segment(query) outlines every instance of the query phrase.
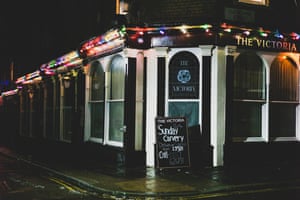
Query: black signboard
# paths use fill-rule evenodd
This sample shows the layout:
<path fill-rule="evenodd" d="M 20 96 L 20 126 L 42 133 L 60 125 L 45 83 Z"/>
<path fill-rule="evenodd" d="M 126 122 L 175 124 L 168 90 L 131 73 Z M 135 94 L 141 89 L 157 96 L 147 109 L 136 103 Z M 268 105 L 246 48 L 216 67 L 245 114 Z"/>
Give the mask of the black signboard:
<path fill-rule="evenodd" d="M 173 167 L 177 168 L 184 167 L 190 167 L 190 161 L 188 141 L 187 127 L 186 118 L 184 117 L 157 117 L 156 120 L 156 148 L 157 168 L 169 168 Z"/>
<path fill-rule="evenodd" d="M 170 62 L 169 67 L 169 99 L 192 99 L 199 98 L 199 62 L 196 56 L 189 52 L 184 51 L 178 53 L 174 55 Z"/>

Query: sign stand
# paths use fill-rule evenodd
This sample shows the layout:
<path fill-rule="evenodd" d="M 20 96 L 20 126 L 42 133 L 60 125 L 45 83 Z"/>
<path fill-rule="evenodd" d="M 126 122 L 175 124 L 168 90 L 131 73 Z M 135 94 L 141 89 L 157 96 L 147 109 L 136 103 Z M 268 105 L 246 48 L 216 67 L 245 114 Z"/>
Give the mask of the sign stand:
<path fill-rule="evenodd" d="M 158 168 L 177 168 L 190 167 L 189 141 L 188 138 L 186 117 L 157 117 L 156 120 L 156 159 Z"/>

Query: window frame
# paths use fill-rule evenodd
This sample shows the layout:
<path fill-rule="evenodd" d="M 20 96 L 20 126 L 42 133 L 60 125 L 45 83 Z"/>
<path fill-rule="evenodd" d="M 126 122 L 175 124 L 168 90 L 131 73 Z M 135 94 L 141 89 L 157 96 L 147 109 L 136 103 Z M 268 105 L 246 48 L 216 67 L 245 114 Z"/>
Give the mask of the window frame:
<path fill-rule="evenodd" d="M 106 74 L 106 73 L 102 64 L 98 61 L 94 61 L 91 63 L 90 70 L 90 71 L 88 75 L 89 79 L 89 86 L 88 93 L 89 91 L 88 98 L 88 109 L 89 113 L 88 115 L 90 120 L 88 120 L 89 122 L 89 129 L 88 134 L 89 132 L 89 138 L 88 140 L 93 142 L 100 143 L 104 143 L 105 133 L 105 125 L 104 127 L 105 121 L 105 116 L 104 114 L 103 126 L 104 126 L 103 130 L 103 134 L 102 138 L 100 137 L 96 137 L 92 136 L 92 104 L 103 103 L 104 105 L 104 111 L 105 109 L 105 100 L 106 86 L 104 89 L 104 96 L 103 100 L 95 99 L 91 98 L 93 97 L 93 89 L 92 89 L 94 81 L 93 80 L 94 73 L 96 73 L 98 72 L 96 71 L 100 69 L 92 69 L 93 68 L 93 64 L 97 63 L 97 68 L 102 68 L 104 75 L 103 79 L 104 78 L 105 80 Z M 104 86 L 106 84 L 104 80 Z"/>
<path fill-rule="evenodd" d="M 252 51 L 244 50 L 246 51 L 241 51 L 237 52 L 234 56 L 234 64 L 235 66 L 236 59 L 242 54 L 246 52 L 250 52 L 256 54 L 262 61 L 262 66 L 264 73 L 264 79 L 265 87 L 264 85 L 265 91 L 265 98 L 263 99 L 240 99 L 242 98 L 234 99 L 235 98 L 231 99 L 236 102 L 249 102 L 256 103 L 261 105 L 261 129 L 260 136 L 256 137 L 232 137 L 232 141 L 235 142 L 266 142 L 268 139 L 268 127 L 267 123 L 268 117 L 267 118 L 268 110 L 268 97 L 269 91 L 268 84 L 269 82 L 267 62 L 266 64 L 264 60 L 258 53 Z"/>
<path fill-rule="evenodd" d="M 124 116 L 125 108 L 124 110 L 125 102 L 125 76 L 127 63 L 125 57 L 120 54 L 114 54 L 109 58 L 108 69 L 109 72 L 106 73 L 106 83 L 105 83 L 107 90 L 106 89 L 105 100 L 105 113 L 104 138 L 104 143 L 113 146 L 119 147 L 123 147 L 124 145 L 124 133 L 121 129 L 120 131 L 122 135 L 123 133 L 123 137 L 122 141 L 118 141 L 110 140 L 111 133 L 110 132 L 110 117 L 111 111 L 110 113 L 111 108 L 111 104 L 114 103 L 118 102 L 123 103 L 123 124 L 122 128 L 124 125 Z M 121 58 L 123 62 L 124 73 L 123 98 L 113 99 L 112 99 L 111 95 L 112 83 L 111 81 L 112 77 L 112 73 L 111 68 L 112 70 L 112 64 L 114 60 L 114 59 L 118 59 Z"/>
<path fill-rule="evenodd" d="M 290 141 L 300 141 L 300 100 L 298 99 L 297 105 L 295 109 L 296 114 L 295 117 L 295 135 L 291 137 L 277 137 L 271 138 L 269 132 L 270 120 L 269 116 L 270 110 L 270 76 L 271 70 L 270 70 L 272 62 L 279 56 L 287 56 L 295 62 L 297 68 L 299 73 L 300 69 L 299 68 L 299 63 L 296 63 L 296 58 L 295 54 L 289 53 L 273 53 L 259 52 L 255 53 L 262 59 L 265 70 L 266 76 L 266 101 L 264 104 L 262 101 L 262 110 L 261 115 L 262 113 L 261 124 L 261 137 L 231 137 L 232 142 L 267 142 Z M 246 51 L 251 51 L 249 50 L 240 50 L 234 54 L 234 63 L 237 57 Z M 234 101 L 248 101 L 244 99 L 231 99 Z M 300 76 L 298 79 L 298 84 L 300 84 Z M 300 93 L 300 86 L 297 91 Z"/>
<path fill-rule="evenodd" d="M 124 136 L 122 141 L 118 141 L 110 140 L 110 110 L 111 103 L 119 102 L 123 102 L 124 107 L 125 105 L 125 80 L 127 61 L 126 57 L 121 53 L 117 53 L 99 59 L 92 62 L 89 66 L 89 71 L 87 74 L 86 84 L 87 82 L 86 106 L 85 135 L 85 140 L 97 143 L 101 143 L 102 145 L 106 145 L 123 148 L 124 144 Z M 111 78 L 112 74 L 111 69 L 114 58 L 121 58 L 123 62 L 124 66 L 124 90 L 123 92 L 124 96 L 120 99 L 111 99 Z M 92 137 L 91 134 L 91 106 L 91 102 L 95 103 L 99 102 L 104 103 L 104 113 L 103 128 L 104 132 L 103 134 L 103 138 Z M 92 94 L 92 65 L 95 62 L 100 62 L 98 67 L 102 67 L 104 74 L 104 100 L 91 100 Z M 123 118 L 124 121 L 124 115 Z M 125 113 L 125 109 L 124 110 Z"/>
<path fill-rule="evenodd" d="M 202 117 L 201 113 L 202 107 L 201 101 L 202 103 L 202 61 L 201 52 L 199 52 L 200 49 L 193 48 L 187 49 L 181 49 L 177 48 L 179 49 L 171 49 L 173 50 L 169 53 L 166 65 L 166 71 L 165 86 L 166 84 L 165 97 L 166 101 L 165 102 L 165 106 L 166 116 L 169 116 L 169 103 L 179 102 L 194 102 L 198 103 L 198 121 L 197 125 L 201 124 L 202 122 Z M 169 93 L 169 78 L 170 64 L 173 58 L 182 52 L 186 52 L 191 54 L 192 55 L 197 59 L 199 66 L 199 72 L 198 77 L 199 75 L 198 90 L 198 98 L 170 98 Z"/>
<path fill-rule="evenodd" d="M 269 6 L 269 0 L 238 0 L 239 3 L 243 3 L 255 5 Z"/>
<path fill-rule="evenodd" d="M 271 63 L 270 63 L 269 67 L 270 73 L 269 71 L 269 76 L 271 76 L 271 69 L 273 61 L 275 61 L 275 59 L 279 59 L 279 57 L 285 57 L 284 59 L 290 60 L 291 65 L 295 65 L 291 67 L 296 67 L 296 69 L 298 72 L 298 87 L 296 100 L 291 100 L 293 101 L 287 100 L 279 101 L 270 99 L 270 94 L 268 94 L 269 98 L 269 108 L 271 103 L 283 103 L 288 105 L 289 104 L 294 104 L 295 106 L 295 127 L 295 132 L 294 136 L 288 136 L 290 137 L 285 136 L 271 137 L 269 134 L 269 141 L 279 142 L 282 141 L 300 141 L 300 132 L 299 134 L 300 128 L 299 124 L 300 122 L 300 97 L 299 99 L 300 91 L 300 72 L 299 63 L 297 66 L 296 60 L 297 59 L 293 58 L 292 54 L 287 54 L 281 53 L 274 57 Z M 269 85 L 270 87 L 270 83 L 269 81 Z"/>

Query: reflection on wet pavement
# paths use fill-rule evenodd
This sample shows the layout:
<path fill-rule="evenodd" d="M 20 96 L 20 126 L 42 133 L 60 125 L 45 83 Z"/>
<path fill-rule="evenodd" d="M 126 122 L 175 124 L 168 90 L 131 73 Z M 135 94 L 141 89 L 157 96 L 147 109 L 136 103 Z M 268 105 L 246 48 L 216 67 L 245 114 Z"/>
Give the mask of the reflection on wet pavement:
<path fill-rule="evenodd" d="M 180 182 L 175 182 L 164 179 L 154 180 L 156 179 L 137 179 L 135 180 L 125 181 L 117 183 L 116 184 L 120 186 L 123 190 L 135 192 L 159 192 L 157 193 L 166 192 L 173 192 L 177 190 L 178 191 L 186 191 L 186 192 L 195 190 L 196 189 L 188 185 L 179 183 Z"/>

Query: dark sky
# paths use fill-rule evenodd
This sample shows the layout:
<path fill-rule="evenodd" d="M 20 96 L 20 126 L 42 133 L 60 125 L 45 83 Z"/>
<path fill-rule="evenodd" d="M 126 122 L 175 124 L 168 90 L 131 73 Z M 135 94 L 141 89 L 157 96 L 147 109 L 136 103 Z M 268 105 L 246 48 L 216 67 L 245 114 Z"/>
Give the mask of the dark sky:
<path fill-rule="evenodd" d="M 88 0 L 84 1 L 58 0 L 51 0 L 47 1 L 43 0 L 36 1 L 30 0 L 26 1 L 18 0 L 10 0 L 0 5 L 0 49 L 1 53 L 0 60 L 0 78 L 2 80 L 11 62 L 14 62 L 16 76 L 23 75 L 24 72 L 29 73 L 39 68 L 40 65 L 71 51 L 76 49 L 80 43 L 94 36 L 100 35 L 106 28 L 110 26 L 110 22 L 114 12 L 114 0 Z"/>
<path fill-rule="evenodd" d="M 0 11 L 0 80 L 4 79 L 7 75 L 10 63 L 14 61 L 15 71 L 15 76 L 20 76 L 38 69 L 42 64 L 61 56 L 77 48 L 80 43 L 94 36 L 98 36 L 111 27 L 111 23 L 115 9 L 115 0 L 87 0 L 83 1 L 67 0 L 11 0 L 1 2 Z M 291 24 L 293 30 L 299 30 L 299 22 L 300 10 L 296 14 L 295 21 L 291 23 L 286 21 L 284 13 L 291 13 L 290 6 L 282 7 L 282 1 L 275 0 L 276 6 L 280 12 L 275 12 L 274 16 L 278 16 L 277 23 Z M 286 0 L 284 5 L 289 5 L 295 7 L 295 0 Z M 296 9 L 300 9 L 299 4 Z"/>

